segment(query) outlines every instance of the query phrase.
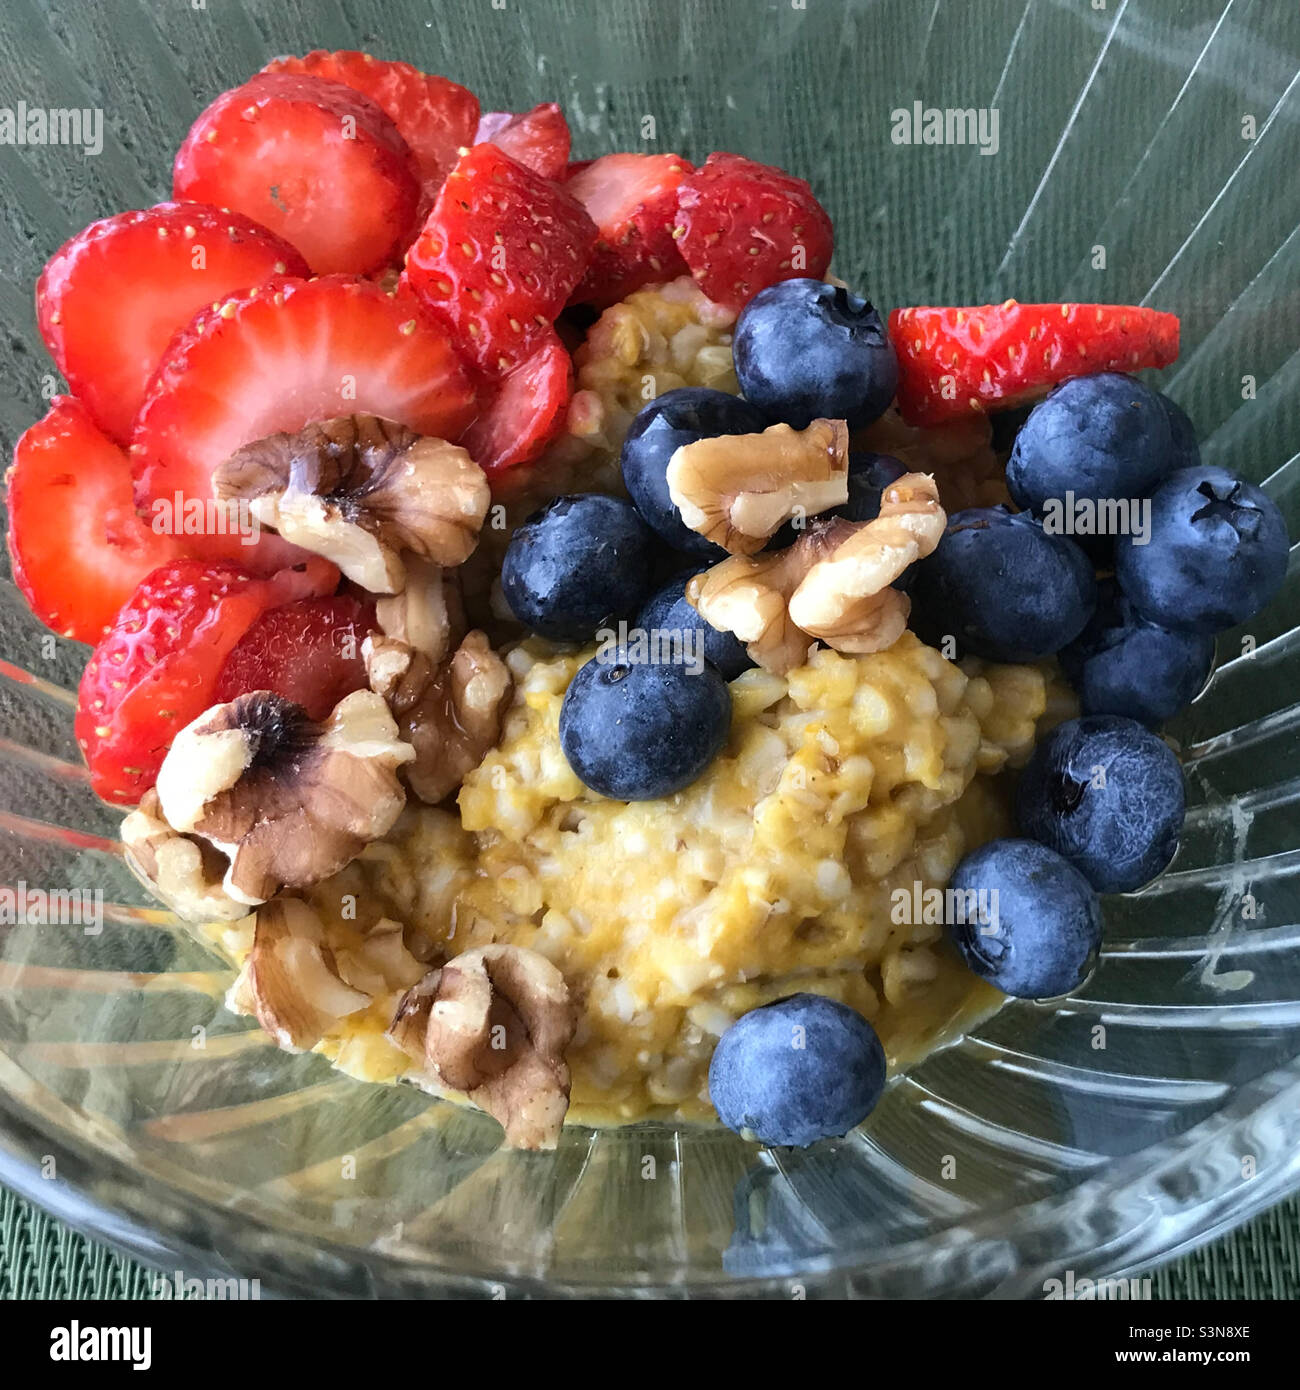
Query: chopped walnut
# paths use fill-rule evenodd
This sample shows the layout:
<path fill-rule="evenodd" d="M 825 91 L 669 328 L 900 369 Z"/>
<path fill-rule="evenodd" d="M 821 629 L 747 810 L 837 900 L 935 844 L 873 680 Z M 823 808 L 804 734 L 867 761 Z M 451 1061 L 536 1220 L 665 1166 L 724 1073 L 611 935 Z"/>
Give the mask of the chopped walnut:
<path fill-rule="evenodd" d="M 156 790 L 164 820 L 175 832 L 204 839 L 229 859 L 222 888 L 231 899 L 251 906 L 264 902 L 284 887 L 304 887 L 335 873 L 394 824 L 406 800 L 396 769 L 416 756 L 413 749 L 398 739 L 397 728 L 383 700 L 370 691 L 356 692 L 341 700 L 324 723 L 310 721 L 301 707 L 264 690 L 209 709 L 176 736 L 160 770 Z"/>
<path fill-rule="evenodd" d="M 370 636 L 362 646 L 372 689 L 384 697 L 393 713 L 400 735 L 414 750 L 414 759 L 403 771 L 409 787 L 424 802 L 435 805 L 445 799 L 496 744 L 513 685 L 508 670 L 480 630 L 467 634 L 451 657 L 436 665 L 422 652 L 390 637 Z"/>
<path fill-rule="evenodd" d="M 459 643 L 465 634 L 465 613 L 458 571 L 444 569 L 426 560 L 408 556 L 406 563 L 406 582 L 400 594 L 380 598 L 376 603 L 376 615 L 379 626 L 384 634 L 424 654 L 434 663 L 440 663 Z"/>
<path fill-rule="evenodd" d="M 801 664 L 815 638 L 838 650 L 858 654 L 884 650 L 904 631 L 911 604 L 905 595 L 890 587 L 908 565 L 932 552 L 942 535 L 946 520 L 931 477 L 909 473 L 884 490 L 879 517 L 863 523 L 834 518 L 813 521 L 790 548 L 773 555 L 732 557 L 689 581 L 686 597 L 712 626 L 738 635 L 757 664 L 780 675 Z"/>
<path fill-rule="evenodd" d="M 486 476 L 465 450 L 440 439 L 422 436 L 399 424 L 367 415 L 353 415 L 310 424 L 297 433 L 275 434 L 239 449 L 215 471 L 214 486 L 217 498 L 247 500 L 254 516 L 292 542 L 334 561 L 348 578 L 375 594 L 400 593 L 404 584 L 403 550 L 442 566 L 458 566 L 473 551 L 491 498 Z"/>
<path fill-rule="evenodd" d="M 554 1149 L 568 1108 L 570 1074 L 564 1055 L 576 1028 L 576 1014 L 562 973 L 539 953 L 503 943 L 467 951 L 430 973 L 402 997 L 388 1034 L 417 1063 L 433 1085 L 461 1092 L 503 1124 L 507 1145 L 525 1149 Z"/>
<path fill-rule="evenodd" d="M 127 865 L 164 902 L 183 919 L 196 922 L 231 920 L 247 916 L 248 904 L 232 899 L 221 886 L 228 862 L 220 852 L 199 838 L 179 834 L 165 821 L 156 789 L 148 790 L 137 809 L 125 817 L 120 831 Z"/>
<path fill-rule="evenodd" d="M 336 969 L 345 983 L 373 997 L 412 987 L 425 974 L 427 967 L 407 948 L 402 924 L 390 918 L 381 918 L 372 926 L 359 946 L 335 950 Z"/>
<path fill-rule="evenodd" d="M 670 495 L 687 526 L 734 554 L 754 554 L 790 517 L 808 517 L 845 503 L 848 498 L 848 428 L 843 420 L 815 419 L 802 431 L 780 423 L 758 434 L 709 436 L 678 448 L 666 469 Z"/>
<path fill-rule="evenodd" d="M 310 1049 L 343 1018 L 368 1006 L 371 994 L 351 986 L 341 976 L 333 953 L 326 943 L 323 923 L 313 910 L 299 899 L 283 898 L 265 904 L 256 911 L 253 947 L 227 998 L 234 1011 L 254 1014 L 261 1026 L 283 1048 L 296 1051 Z"/>

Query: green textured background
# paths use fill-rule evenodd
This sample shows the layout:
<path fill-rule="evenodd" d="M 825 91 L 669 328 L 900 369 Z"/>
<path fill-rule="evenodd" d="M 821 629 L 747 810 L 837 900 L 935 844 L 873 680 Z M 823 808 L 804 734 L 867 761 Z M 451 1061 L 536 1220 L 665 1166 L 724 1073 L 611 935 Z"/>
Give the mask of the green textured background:
<path fill-rule="evenodd" d="M 151 1299 L 152 1279 L 149 1269 L 102 1244 L 88 1240 L 8 1190 L 0 1189 L 0 1299 Z M 1154 1299 L 1294 1299 L 1300 1295 L 1300 1198 L 1296 1196 L 1195 1252 L 1149 1272 Z"/>

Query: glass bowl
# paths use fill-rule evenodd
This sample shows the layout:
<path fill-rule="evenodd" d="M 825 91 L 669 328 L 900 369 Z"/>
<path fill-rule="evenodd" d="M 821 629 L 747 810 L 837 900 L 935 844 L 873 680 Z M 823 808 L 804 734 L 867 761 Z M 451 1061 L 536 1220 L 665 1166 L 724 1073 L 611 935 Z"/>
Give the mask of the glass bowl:
<path fill-rule="evenodd" d="M 1047 1280 L 1131 1272 L 1241 1220 L 1300 1185 L 1300 705 L 1295 573 L 1248 631 L 1224 634 L 1212 683 L 1172 731 L 1185 756 L 1191 809 L 1176 864 L 1143 893 L 1108 900 L 1105 958 L 1086 989 L 1054 1008 L 1018 1002 L 897 1080 L 860 1132 L 807 1152 L 764 1152 L 724 1131 L 651 1125 L 604 1131 L 569 1128 L 554 1155 L 501 1152 L 494 1122 L 412 1091 L 350 1082 L 315 1056 L 285 1056 L 219 1004 L 230 972 L 143 897 L 116 855 L 116 817 L 91 796 L 72 735 L 72 697 L 85 649 L 43 633 L 7 580 L 0 591 L 0 884 L 103 891 L 103 931 L 19 922 L 0 925 L 0 1178 L 76 1225 L 168 1268 L 260 1276 L 265 1287 L 322 1294 L 585 1293 L 736 1294 L 801 1286 L 810 1293 L 1043 1296 Z M 199 108 L 277 53 L 354 45 L 460 78 L 492 109 L 562 101 L 583 157 L 618 148 L 741 151 L 808 176 L 836 219 L 838 274 L 881 304 L 1067 300 L 1149 303 L 1183 316 L 1183 356 L 1159 381 L 1194 417 L 1208 457 L 1266 485 L 1300 536 L 1299 256 L 1300 10 L 1253 0 L 1083 4 L 862 0 L 833 4 L 567 0 L 497 9 L 481 0 L 379 5 L 59 3 L 0 16 L 0 87 L 16 102 L 103 110 L 104 149 L 0 146 L 0 255 L 5 267 L 0 406 L 7 450 L 56 385 L 35 330 L 30 287 L 49 252 L 93 218 L 167 197 L 171 154 Z M 894 111 L 925 106 L 998 110 L 998 148 L 894 144 Z"/>

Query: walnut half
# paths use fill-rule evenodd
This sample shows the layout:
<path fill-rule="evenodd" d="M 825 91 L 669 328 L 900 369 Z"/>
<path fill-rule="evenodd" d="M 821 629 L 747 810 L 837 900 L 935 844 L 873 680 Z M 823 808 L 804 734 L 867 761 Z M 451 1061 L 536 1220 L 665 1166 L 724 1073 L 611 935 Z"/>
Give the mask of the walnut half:
<path fill-rule="evenodd" d="M 228 862 L 216 848 L 197 837 L 179 834 L 166 822 L 156 789 L 151 788 L 143 797 L 138 807 L 124 818 L 120 832 L 127 866 L 182 919 L 194 922 L 233 920 L 246 916 L 249 906 L 228 896 L 222 885 Z"/>
<path fill-rule="evenodd" d="M 460 565 L 474 549 L 491 498 L 487 477 L 464 449 L 440 439 L 422 436 L 398 423 L 368 415 L 352 415 L 310 424 L 297 433 L 275 434 L 240 448 L 215 471 L 213 483 L 217 498 L 246 500 L 258 521 L 277 530 L 286 540 L 331 559 L 349 579 L 376 594 L 400 593 L 405 583 L 403 550 L 442 566 Z"/>
<path fill-rule="evenodd" d="M 754 554 L 791 517 L 807 518 L 848 501 L 848 429 L 844 420 L 815 419 L 802 431 L 780 423 L 759 433 L 701 438 L 675 450 L 666 472 L 670 495 L 687 526 L 734 554 Z"/>
<path fill-rule="evenodd" d="M 461 1092 L 503 1124 L 507 1144 L 518 1149 L 554 1149 L 568 1108 L 570 1073 L 564 1056 L 576 1028 L 576 1013 L 561 972 L 538 952 L 501 943 L 467 951 L 425 977 L 402 997 L 388 1034 L 436 1086 Z"/>
<path fill-rule="evenodd" d="M 838 650 L 861 655 L 890 647 L 904 631 L 911 606 L 906 596 L 890 586 L 912 562 L 931 553 L 942 536 L 946 520 L 932 477 L 909 473 L 884 490 L 879 517 L 864 523 L 838 518 L 814 519 L 790 548 L 772 555 L 733 556 L 689 581 L 686 597 L 712 626 L 738 635 L 757 664 L 782 675 L 801 663 L 815 638 Z"/>
<path fill-rule="evenodd" d="M 250 906 L 264 902 L 284 887 L 304 887 L 326 878 L 350 862 L 369 841 L 379 838 L 393 826 L 406 801 L 396 770 L 416 754 L 402 741 L 384 700 L 369 691 L 356 692 L 342 699 L 323 723 L 313 723 L 299 706 L 263 690 L 211 708 L 177 735 L 160 769 L 155 790 L 163 819 L 174 832 L 206 842 L 229 860 L 222 887 L 231 900 Z"/>

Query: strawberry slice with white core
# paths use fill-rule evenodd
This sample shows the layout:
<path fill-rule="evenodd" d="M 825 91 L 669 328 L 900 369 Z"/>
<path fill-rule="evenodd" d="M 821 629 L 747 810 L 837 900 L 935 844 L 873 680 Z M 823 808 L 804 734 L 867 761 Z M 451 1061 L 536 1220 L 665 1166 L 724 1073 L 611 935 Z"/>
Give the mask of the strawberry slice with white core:
<path fill-rule="evenodd" d="M 340 83 L 307 76 L 272 74 L 255 77 L 242 86 L 222 94 L 199 116 L 176 155 L 173 172 L 173 197 L 230 207 L 261 223 L 294 245 L 315 273 L 368 274 L 396 260 L 414 232 L 421 190 L 418 165 L 389 116 L 366 96 Z"/>
<path fill-rule="evenodd" d="M 564 427 L 573 384 L 573 360 L 554 331 L 531 357 L 500 380 L 490 392 L 478 417 L 459 441 L 489 477 L 537 458 Z"/>
<path fill-rule="evenodd" d="M 191 201 L 160 204 L 146 210 L 124 213 L 98 221 L 64 244 L 47 263 L 35 288 L 38 323 L 47 348 L 71 389 L 104 432 L 125 445 L 147 385 L 173 336 L 204 307 L 236 291 L 249 289 L 277 276 L 307 276 L 307 264 L 289 243 L 245 216 Z"/>
<path fill-rule="evenodd" d="M 202 314 L 176 339 L 160 367 L 138 418 L 131 447 L 137 500 L 144 507 L 159 498 L 211 498 L 213 471 L 241 446 L 280 432 L 296 432 L 310 422 L 351 414 L 371 414 L 402 423 L 421 434 L 455 440 L 478 412 L 474 389 L 443 328 L 431 321 L 413 298 L 388 295 L 372 282 L 325 276 L 315 280 L 285 280 L 227 300 Z M 250 563 L 238 537 L 202 537 L 204 556 L 226 556 Z"/>
<path fill-rule="evenodd" d="M 55 397 L 47 414 L 20 437 L 6 480 L 9 521 L 8 541 L 14 580 L 40 620 L 66 637 L 89 643 L 97 642 L 143 577 L 155 568 L 188 553 L 180 540 L 154 533 L 137 515 L 132 494 L 129 460 L 123 450 L 98 429 L 83 404 L 71 397 Z"/>
<path fill-rule="evenodd" d="M 566 177 L 571 143 L 570 129 L 559 105 L 553 102 L 539 104 L 526 113 L 492 112 L 483 114 L 473 143 L 491 142 L 512 158 L 547 179 L 562 180 Z"/>

